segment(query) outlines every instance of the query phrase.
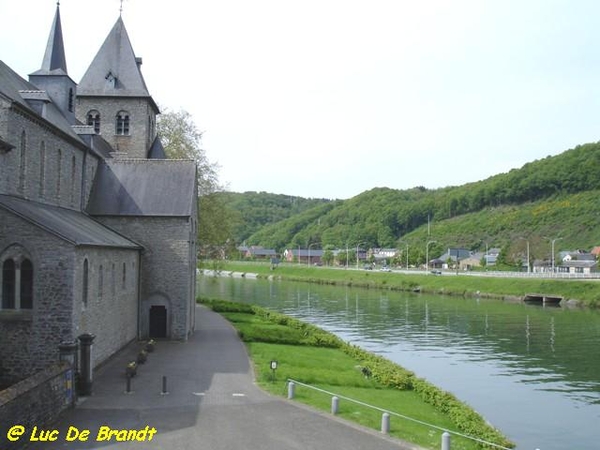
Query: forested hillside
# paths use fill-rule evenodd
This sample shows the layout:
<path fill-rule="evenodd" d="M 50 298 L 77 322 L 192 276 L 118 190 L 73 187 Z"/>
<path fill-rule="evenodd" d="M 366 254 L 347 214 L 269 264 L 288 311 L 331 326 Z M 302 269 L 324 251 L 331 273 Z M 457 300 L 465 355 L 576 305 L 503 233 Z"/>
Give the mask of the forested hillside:
<path fill-rule="evenodd" d="M 600 143 L 582 145 L 558 155 L 531 162 L 518 169 L 491 177 L 485 180 L 460 186 L 431 190 L 421 187 L 405 190 L 376 188 L 344 201 L 312 201 L 321 203 L 316 207 L 307 209 L 308 204 L 295 200 L 302 206 L 288 218 L 277 222 L 267 220 L 277 215 L 277 209 L 271 214 L 269 205 L 256 205 L 252 215 L 239 208 L 245 222 L 249 218 L 253 228 L 265 224 L 247 239 L 247 243 L 280 250 L 288 246 L 305 248 L 310 243 L 340 247 L 347 246 L 396 247 L 399 240 L 426 239 L 427 231 L 442 245 L 476 247 L 485 242 L 497 247 L 504 247 L 520 236 L 536 242 L 559 236 L 563 238 L 560 244 L 585 248 L 597 244 L 600 237 L 595 230 L 600 214 L 600 207 L 596 200 L 600 191 Z M 428 179 L 425 172 L 422 179 Z"/>
<path fill-rule="evenodd" d="M 251 235 L 267 224 L 276 223 L 315 207 L 332 203 L 326 199 L 309 199 L 293 196 L 260 192 L 235 193 L 231 192 L 220 192 L 214 195 L 220 196 L 220 204 L 226 204 L 236 218 L 233 229 L 234 239 L 237 243 L 242 243 Z"/>

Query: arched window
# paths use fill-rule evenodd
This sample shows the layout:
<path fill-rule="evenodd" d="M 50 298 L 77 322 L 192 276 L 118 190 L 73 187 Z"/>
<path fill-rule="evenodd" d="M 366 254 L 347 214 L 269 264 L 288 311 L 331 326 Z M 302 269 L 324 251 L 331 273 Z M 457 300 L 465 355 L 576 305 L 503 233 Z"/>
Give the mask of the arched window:
<path fill-rule="evenodd" d="M 99 267 L 98 286 L 98 297 L 101 298 L 103 294 L 103 267 L 101 264 Z"/>
<path fill-rule="evenodd" d="M 130 122 L 129 113 L 125 111 L 121 111 L 116 115 L 115 126 L 115 131 L 116 135 L 130 135 L 129 126 Z"/>
<path fill-rule="evenodd" d="M 62 164 L 62 150 L 58 148 L 57 167 L 56 189 L 57 199 L 57 201 L 60 201 L 61 192 Z"/>
<path fill-rule="evenodd" d="M 114 296 L 116 293 L 116 270 L 114 262 L 111 267 L 111 294 L 114 298 Z"/>
<path fill-rule="evenodd" d="M 20 148 L 20 152 L 19 175 L 19 183 L 18 188 L 20 193 L 24 193 L 25 186 L 26 164 L 26 134 L 23 130 L 21 136 Z"/>
<path fill-rule="evenodd" d="M 1 282 L 2 284 L 0 309 L 15 310 L 25 309 L 30 311 L 33 307 L 34 285 L 34 269 L 25 249 L 18 245 L 15 245 L 8 248 L 3 256 L 1 266 Z"/>
<path fill-rule="evenodd" d="M 33 265 L 29 259 L 24 259 L 20 265 L 20 309 L 33 309 Z"/>
<path fill-rule="evenodd" d="M 70 196 L 70 200 L 71 206 L 74 206 L 75 195 L 76 177 L 76 157 L 72 155 L 71 162 L 71 181 Z"/>
<path fill-rule="evenodd" d="M 101 122 L 100 113 L 96 110 L 92 110 L 88 112 L 87 117 L 87 125 L 93 126 L 94 128 L 95 133 L 100 134 L 100 126 Z"/>
<path fill-rule="evenodd" d="M 40 163 L 39 186 L 39 193 L 40 197 L 44 197 L 45 185 L 46 171 L 45 167 L 46 155 L 46 148 L 45 143 L 43 140 L 40 145 Z"/>
<path fill-rule="evenodd" d="M 2 279 L 2 309 L 15 309 L 15 292 L 16 270 L 15 262 L 11 259 L 8 259 L 4 261 L 2 269 L 3 270 Z"/>
<path fill-rule="evenodd" d="M 88 302 L 89 290 L 89 266 L 88 261 L 89 260 L 85 259 L 83 265 L 83 285 L 82 300 L 84 308 L 87 307 Z"/>

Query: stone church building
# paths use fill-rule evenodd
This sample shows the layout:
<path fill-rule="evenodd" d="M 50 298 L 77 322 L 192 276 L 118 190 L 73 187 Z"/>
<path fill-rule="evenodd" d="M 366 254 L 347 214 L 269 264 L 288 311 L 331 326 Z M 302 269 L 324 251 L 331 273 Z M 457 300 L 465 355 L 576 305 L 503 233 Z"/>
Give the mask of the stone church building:
<path fill-rule="evenodd" d="M 57 361 L 59 344 L 74 341 L 84 333 L 95 334 L 91 363 L 95 367 L 132 340 L 151 337 L 184 340 L 194 331 L 197 216 L 197 167 L 192 160 L 167 160 L 155 127 L 159 109 L 148 90 L 141 72 L 142 59 L 135 55 L 122 18 L 118 18 L 78 85 L 68 75 L 58 5 L 41 66 L 25 80 L 0 60 L 0 384 L 5 385 L 24 378 Z"/>

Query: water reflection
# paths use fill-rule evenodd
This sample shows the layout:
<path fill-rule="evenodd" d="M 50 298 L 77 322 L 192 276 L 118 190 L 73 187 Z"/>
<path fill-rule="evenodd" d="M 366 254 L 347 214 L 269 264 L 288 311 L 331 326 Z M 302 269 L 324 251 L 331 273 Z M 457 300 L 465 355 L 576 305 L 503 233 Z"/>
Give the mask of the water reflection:
<path fill-rule="evenodd" d="M 207 296 L 255 303 L 309 321 L 337 334 L 345 340 L 386 356 L 468 402 L 525 449 L 598 448 L 593 432 L 600 416 L 600 314 L 595 311 L 568 310 L 520 304 L 510 304 L 484 299 L 467 299 L 285 282 L 269 282 L 261 280 L 209 279 L 200 277 L 201 291 Z"/>

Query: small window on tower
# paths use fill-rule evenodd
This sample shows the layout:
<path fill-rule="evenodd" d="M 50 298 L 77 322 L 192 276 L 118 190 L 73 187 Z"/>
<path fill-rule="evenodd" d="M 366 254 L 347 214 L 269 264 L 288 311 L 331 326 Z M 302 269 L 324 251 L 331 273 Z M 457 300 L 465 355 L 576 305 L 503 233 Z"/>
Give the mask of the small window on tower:
<path fill-rule="evenodd" d="M 130 135 L 129 128 L 129 114 L 125 111 L 120 111 L 116 117 L 116 135 Z"/>
<path fill-rule="evenodd" d="M 69 112 L 73 112 L 74 100 L 74 92 L 72 88 L 70 88 L 69 91 L 68 104 L 68 108 Z"/>
<path fill-rule="evenodd" d="M 99 112 L 95 110 L 91 110 L 87 115 L 87 125 L 93 126 L 94 128 L 95 133 L 100 134 L 100 114 Z"/>

